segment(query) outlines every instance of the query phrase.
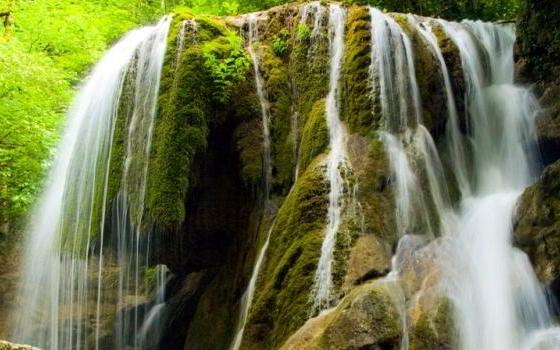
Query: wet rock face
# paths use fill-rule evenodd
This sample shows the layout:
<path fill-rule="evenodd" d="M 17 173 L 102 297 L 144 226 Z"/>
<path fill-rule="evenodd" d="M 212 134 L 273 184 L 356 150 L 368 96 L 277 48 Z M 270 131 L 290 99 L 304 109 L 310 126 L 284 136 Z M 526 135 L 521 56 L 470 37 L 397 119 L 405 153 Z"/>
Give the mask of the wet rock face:
<path fill-rule="evenodd" d="M 525 190 L 518 203 L 517 213 L 514 225 L 514 243 L 527 253 L 533 264 L 539 279 L 551 288 L 553 293 L 558 297 L 560 296 L 560 161 L 557 161 L 545 169 L 538 182 Z"/>

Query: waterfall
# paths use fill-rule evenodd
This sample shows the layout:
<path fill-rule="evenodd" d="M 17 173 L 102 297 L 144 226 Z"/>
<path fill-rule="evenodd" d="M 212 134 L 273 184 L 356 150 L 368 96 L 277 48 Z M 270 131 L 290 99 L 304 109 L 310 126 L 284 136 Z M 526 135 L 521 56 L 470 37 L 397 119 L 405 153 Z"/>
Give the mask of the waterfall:
<path fill-rule="evenodd" d="M 471 142 L 473 146 L 473 178 L 472 194 L 463 197 L 460 204 L 457 227 L 450 235 L 449 251 L 445 252 L 442 262 L 447 290 L 457 309 L 457 323 L 460 336 L 459 344 L 462 349 L 557 349 L 559 331 L 552 329 L 552 321 L 544 294 L 525 255 L 511 246 L 512 217 L 515 204 L 520 194 L 533 180 L 536 167 L 534 154 L 535 150 L 534 121 L 537 109 L 537 102 L 529 91 L 513 85 L 513 46 L 515 39 L 513 31 L 506 27 L 487 23 L 466 21 L 460 24 L 439 21 L 440 24 L 459 49 L 467 87 L 467 100 Z M 540 338 L 535 342 L 535 334 Z"/>
<path fill-rule="evenodd" d="M 344 52 L 344 36 L 346 12 L 340 5 L 330 4 L 329 9 L 329 20 L 328 24 L 329 36 L 330 67 L 329 76 L 329 90 L 326 100 L 326 118 L 329 131 L 329 140 L 330 150 L 327 161 L 327 175 L 330 185 L 327 219 L 327 226 L 321 249 L 321 254 L 316 271 L 312 294 L 313 298 L 313 310 L 321 311 L 331 306 L 333 300 L 332 291 L 333 284 L 332 277 L 332 267 L 337 233 L 341 223 L 342 205 L 341 201 L 343 192 L 344 182 L 342 177 L 341 170 L 346 160 L 345 139 L 345 132 L 339 116 L 339 84 L 341 65 Z"/>
<path fill-rule="evenodd" d="M 530 92 L 513 84 L 513 51 L 514 35 L 511 29 L 488 23 L 466 21 L 462 23 L 428 20 L 408 15 L 408 22 L 432 52 L 439 66 L 447 111 L 445 151 L 461 195 L 458 205 L 452 206 L 448 193 L 446 177 L 436 144 L 423 124 L 411 43 L 409 37 L 390 16 L 371 7 L 372 35 L 372 65 L 370 72 L 374 96 L 379 95 L 386 129 L 381 132 L 394 178 L 397 230 L 401 238 L 393 262 L 393 270 L 387 278 L 388 282 L 398 281 L 401 261 L 426 244 L 425 239 L 413 244 L 412 234 L 428 238 L 443 235 L 444 243 L 438 246 L 438 262 L 443 272 L 441 285 L 455 306 L 459 339 L 457 345 L 462 349 L 557 349 L 560 332 L 553 327 L 545 295 L 536 278 L 526 255 L 511 246 L 512 215 L 517 198 L 534 179 L 535 167 L 533 122 L 538 106 Z M 433 29 L 440 26 L 459 49 L 466 86 L 467 136 L 461 134 L 449 72 Z M 472 149 L 472 169 L 468 168 L 466 149 Z M 407 349 L 405 322 L 401 347 Z M 419 186 L 421 175 L 426 181 L 427 191 Z M 436 212 L 439 221 L 430 221 L 430 212 Z"/>
<path fill-rule="evenodd" d="M 236 328 L 235 335 L 230 347 L 230 350 L 238 350 L 240 347 L 243 339 L 243 335 L 249 314 L 256 288 L 257 279 L 269 245 L 272 231 L 274 227 L 274 222 L 273 222 L 267 234 L 267 237 L 265 242 L 261 248 L 254 265 L 252 274 L 248 285 L 241 299 L 241 310 Z"/>
<path fill-rule="evenodd" d="M 158 24 L 132 31 L 111 48 L 90 74 L 68 114 L 68 121 L 48 183 L 30 225 L 30 236 L 27 244 L 24 276 L 21 294 L 25 303 L 18 313 L 13 338 L 48 349 L 56 350 L 63 349 L 102 348 L 103 331 L 112 331 L 107 317 L 115 314 L 117 310 L 132 302 L 135 306 L 134 322 L 137 330 L 141 321 L 138 311 L 141 290 L 145 283 L 142 275 L 147 263 L 149 248 L 144 230 L 147 224 L 143 215 L 147 172 L 161 71 L 171 17 L 164 17 Z M 107 222 L 110 171 L 118 160 L 113 159 L 113 145 L 117 136 L 116 126 L 119 122 L 128 124 L 123 160 L 122 179 L 112 210 L 112 223 Z M 106 231 L 109 226 L 114 226 L 110 236 L 119 242 L 116 247 L 110 246 Z M 122 349 L 125 345 L 117 341 L 114 348 Z M 116 297 L 107 293 L 118 293 L 118 302 L 110 301 Z M 118 289 L 112 285 L 117 274 Z M 118 323 L 124 327 L 126 322 Z"/>

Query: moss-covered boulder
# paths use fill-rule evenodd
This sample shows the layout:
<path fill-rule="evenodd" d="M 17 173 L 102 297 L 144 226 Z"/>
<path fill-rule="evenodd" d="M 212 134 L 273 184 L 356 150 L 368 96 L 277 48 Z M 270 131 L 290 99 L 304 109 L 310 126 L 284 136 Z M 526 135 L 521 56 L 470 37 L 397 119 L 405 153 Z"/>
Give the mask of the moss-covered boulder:
<path fill-rule="evenodd" d="M 319 156 L 299 179 L 279 210 L 271 232 L 271 237 L 266 260 L 262 267 L 253 306 L 246 329 L 242 349 L 257 349 L 274 348 L 281 344 L 288 336 L 306 321 L 310 313 L 310 293 L 321 248 L 322 238 L 326 220 L 328 185 L 324 178 L 324 158 Z"/>
<path fill-rule="evenodd" d="M 550 286 L 556 295 L 560 297 L 560 160 L 546 168 L 537 183 L 526 189 L 519 199 L 514 226 L 514 243 L 528 254 L 539 278 L 545 284 Z"/>
<path fill-rule="evenodd" d="M 286 341 L 280 349 L 285 350 L 307 349 L 312 350 L 333 350 L 384 349 L 394 349 L 398 347 L 402 333 L 402 322 L 401 315 L 392 295 L 393 291 L 391 285 L 381 281 L 375 281 L 363 285 L 355 289 L 341 301 L 337 307 L 324 313 L 309 321 L 299 330 Z"/>

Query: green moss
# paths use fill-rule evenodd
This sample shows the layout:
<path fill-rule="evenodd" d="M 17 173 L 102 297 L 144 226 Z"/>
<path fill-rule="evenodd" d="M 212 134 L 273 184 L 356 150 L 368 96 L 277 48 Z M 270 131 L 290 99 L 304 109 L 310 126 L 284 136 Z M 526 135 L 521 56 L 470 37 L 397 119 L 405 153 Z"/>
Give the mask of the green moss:
<path fill-rule="evenodd" d="M 241 49 L 241 41 L 234 32 L 229 31 L 220 20 L 203 17 L 196 19 L 198 25 L 196 35 L 197 39 L 180 53 L 176 51 L 176 37 L 179 31 L 181 21 L 188 18 L 188 14 L 179 13 L 174 18 L 170 31 L 158 102 L 158 116 L 155 123 L 154 138 L 149 168 L 147 199 L 147 208 L 154 223 L 166 227 L 175 227 L 185 219 L 185 200 L 191 178 L 190 169 L 195 155 L 204 149 L 208 133 L 208 128 L 219 108 L 228 101 L 237 84 L 244 79 L 249 69 L 249 64 L 245 54 Z"/>
<path fill-rule="evenodd" d="M 320 159 L 317 159 L 299 179 L 279 210 L 272 233 L 266 261 L 261 272 L 254 303 L 246 330 L 243 348 L 252 349 L 274 348 L 282 343 L 288 336 L 305 322 L 310 312 L 310 293 L 320 252 L 326 216 L 328 185 L 325 181 Z"/>
<path fill-rule="evenodd" d="M 343 96 L 341 99 L 341 116 L 347 123 L 352 130 L 365 135 L 374 127 L 379 124 L 379 114 L 374 113 L 372 87 L 370 82 L 371 48 L 370 19 L 369 13 L 367 7 L 357 7 L 353 6 L 348 11 L 345 54 L 343 59 L 341 83 Z"/>
<path fill-rule="evenodd" d="M 300 168 L 303 172 L 315 157 L 323 152 L 329 146 L 329 136 L 325 118 L 325 100 L 322 99 L 317 101 L 308 115 L 301 134 L 300 155 Z"/>

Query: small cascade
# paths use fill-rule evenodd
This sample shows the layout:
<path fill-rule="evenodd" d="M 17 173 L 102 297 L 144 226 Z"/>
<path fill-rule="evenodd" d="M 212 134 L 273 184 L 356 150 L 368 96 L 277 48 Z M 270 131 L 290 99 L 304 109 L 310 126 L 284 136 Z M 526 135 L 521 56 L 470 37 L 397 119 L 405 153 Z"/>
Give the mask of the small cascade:
<path fill-rule="evenodd" d="M 266 213 L 269 202 L 270 188 L 272 176 L 271 144 L 269 127 L 270 121 L 269 106 L 263 78 L 260 71 L 260 60 L 254 45 L 258 40 L 258 14 L 251 14 L 246 17 L 246 21 L 248 28 L 247 34 L 248 44 L 248 51 L 252 59 L 253 63 L 255 79 L 255 84 L 261 108 L 261 116 L 263 132 L 263 145 L 264 161 L 263 163 L 265 175 L 264 188 L 265 196 L 264 204 Z M 255 291 L 257 279 L 268 248 L 274 224 L 273 222 L 267 233 L 266 239 L 257 256 L 253 269 L 249 283 L 241 299 L 240 310 L 234 337 L 230 346 L 230 350 L 236 350 L 240 348 L 243 337 L 245 326 L 247 322 Z"/>
<path fill-rule="evenodd" d="M 329 75 L 329 92 L 326 99 L 326 116 L 329 133 L 329 140 L 330 150 L 327 161 L 327 177 L 330 183 L 329 200 L 327 219 L 327 226 L 321 250 L 321 254 L 316 271 L 314 284 L 312 292 L 314 311 L 321 311 L 330 307 L 333 301 L 332 288 L 333 288 L 332 269 L 337 232 L 341 223 L 342 209 L 342 198 L 344 181 L 341 172 L 346 162 L 345 137 L 345 131 L 339 116 L 339 84 L 341 65 L 344 52 L 344 35 L 346 15 L 345 9 L 338 5 L 332 4 L 329 7 L 329 21 L 328 25 L 329 35 L 330 68 Z"/>
<path fill-rule="evenodd" d="M 274 222 L 273 222 L 267 234 L 266 240 L 261 249 L 254 265 L 252 274 L 248 286 L 241 299 L 241 305 L 240 307 L 241 311 L 236 329 L 235 335 L 230 347 L 230 350 L 238 350 L 240 347 L 243 339 L 243 335 L 248 318 L 251 305 L 252 305 L 253 299 L 255 292 L 257 279 L 269 245 L 271 236 L 274 226 Z"/>
<path fill-rule="evenodd" d="M 110 321 L 114 313 L 106 311 L 116 307 L 122 311 L 127 303 L 137 310 L 146 286 L 144 276 L 149 257 L 149 233 L 144 231 L 148 225 L 143 215 L 148 165 L 160 78 L 171 17 L 164 17 L 158 24 L 133 31 L 111 48 L 87 79 L 69 113 L 69 119 L 48 184 L 32 221 L 30 238 L 27 246 L 25 269 L 21 294 L 26 302 L 18 314 L 14 338 L 49 350 L 99 348 L 112 330 Z M 107 222 L 110 169 L 119 162 L 112 159 L 116 128 L 118 122 L 128 125 L 123 161 L 122 178 L 117 198 L 113 203 L 111 223 Z M 105 231 L 113 225 L 111 235 L 118 243 L 113 247 Z M 117 339 L 128 324 L 117 322 Z M 135 312 L 133 324 L 138 325 L 142 318 Z M 117 341 L 113 348 L 122 349 L 126 345 Z M 138 348 L 136 342 L 127 345 Z"/>
<path fill-rule="evenodd" d="M 255 46 L 258 42 L 258 14 L 249 14 L 246 19 L 248 28 L 247 33 L 247 37 L 248 45 L 247 49 L 252 59 L 255 78 L 255 84 L 261 110 L 261 119 L 263 135 L 263 161 L 264 185 L 265 205 L 267 204 L 269 197 L 272 178 L 271 136 L 270 133 L 270 119 L 269 104 L 264 79 L 262 76 L 260 69 L 260 58 Z"/>
<path fill-rule="evenodd" d="M 446 138 L 447 140 L 447 152 L 451 161 L 452 170 L 463 196 L 470 194 L 470 183 L 468 179 L 468 172 L 465 148 L 463 144 L 463 139 L 459 127 L 459 119 L 454 95 L 451 84 L 449 72 L 438 42 L 437 38 L 433 32 L 433 26 L 428 22 L 424 22 L 420 23 L 413 15 L 408 15 L 408 21 L 421 36 L 436 57 L 440 67 L 444 86 L 447 111 Z"/>
<path fill-rule="evenodd" d="M 293 150 L 293 154 L 295 161 L 294 178 L 293 182 L 296 183 L 299 175 L 300 167 L 300 156 L 299 143 L 300 139 L 299 120 L 299 114 L 297 111 L 293 111 L 292 113 L 290 130 L 292 134 Z"/>
<path fill-rule="evenodd" d="M 187 19 L 182 21 L 176 41 L 176 49 L 175 68 L 176 72 L 177 72 L 182 54 L 183 50 L 185 49 L 185 45 L 188 39 L 191 38 L 195 41 L 195 36 L 198 29 L 198 24 L 195 19 Z"/>
<path fill-rule="evenodd" d="M 314 1 L 304 5 L 301 10 L 300 20 L 299 23 L 302 24 L 307 24 L 310 20 L 312 25 L 311 30 L 310 39 L 314 42 L 320 32 L 322 28 L 322 22 L 325 17 L 327 11 L 326 7 L 322 5 L 320 1 Z"/>

